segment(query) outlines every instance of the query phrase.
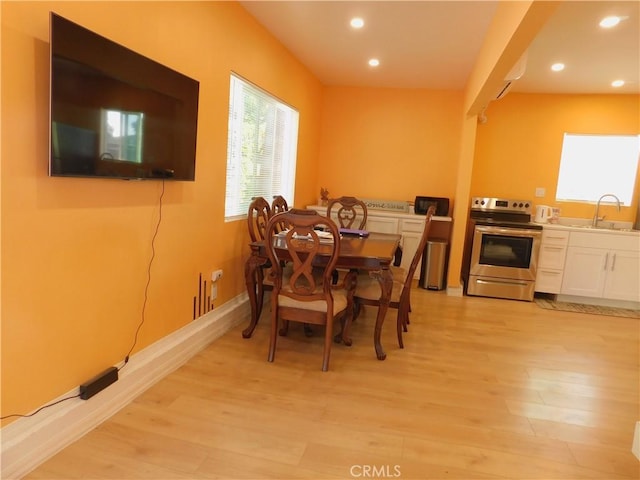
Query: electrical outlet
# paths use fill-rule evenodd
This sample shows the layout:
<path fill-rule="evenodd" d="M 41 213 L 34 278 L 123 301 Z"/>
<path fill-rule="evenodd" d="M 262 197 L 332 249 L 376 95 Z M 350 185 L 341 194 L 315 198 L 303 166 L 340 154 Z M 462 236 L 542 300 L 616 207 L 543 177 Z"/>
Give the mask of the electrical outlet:
<path fill-rule="evenodd" d="M 222 278 L 223 274 L 223 270 L 219 269 L 214 271 L 213 270 L 212 276 L 211 278 L 213 282 L 216 282 Z"/>
<path fill-rule="evenodd" d="M 546 193 L 546 189 L 543 187 L 537 187 L 535 190 L 535 196 L 539 198 L 540 198 L 544 197 Z"/>

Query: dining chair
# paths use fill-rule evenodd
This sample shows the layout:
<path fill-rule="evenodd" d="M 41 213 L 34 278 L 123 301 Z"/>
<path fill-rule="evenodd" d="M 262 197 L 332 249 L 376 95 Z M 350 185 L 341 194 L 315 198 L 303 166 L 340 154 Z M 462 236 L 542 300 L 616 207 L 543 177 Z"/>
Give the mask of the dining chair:
<path fill-rule="evenodd" d="M 266 224 L 273 215 L 288 210 L 288 205 L 283 196 L 275 196 L 271 206 L 270 206 L 264 197 L 254 197 L 249 207 L 247 219 L 248 219 L 249 234 L 252 242 L 265 240 Z M 273 291 L 273 285 L 272 279 L 269 273 L 272 265 L 268 261 L 256 271 L 256 309 L 258 317 L 261 314 L 264 302 L 264 291 Z M 309 337 L 313 336 L 313 331 L 309 325 L 305 323 L 304 328 L 305 335 Z M 278 231 L 283 231 L 288 227 L 282 221 L 278 226 Z M 287 265 L 283 265 L 285 268 L 285 275 L 289 275 L 291 270 Z"/>
<path fill-rule="evenodd" d="M 264 240 L 265 236 L 266 226 L 271 215 L 271 207 L 265 198 L 260 196 L 261 197 L 254 197 L 249 206 L 247 218 L 249 234 L 252 242 Z"/>
<path fill-rule="evenodd" d="M 288 204 L 285 198 L 281 195 L 277 195 L 273 197 L 271 206 L 271 210 L 273 215 L 289 210 Z"/>
<path fill-rule="evenodd" d="M 288 203 L 284 197 L 279 195 L 273 197 L 271 208 L 271 214 L 272 216 L 282 212 L 288 211 L 289 209 Z M 285 230 L 288 226 L 282 222 L 278 226 L 278 232 Z"/>
<path fill-rule="evenodd" d="M 253 198 L 249 206 L 247 218 L 249 235 L 252 242 L 261 241 L 265 240 L 266 228 L 267 224 L 272 215 L 270 205 L 264 197 L 259 196 Z M 256 291 L 257 311 L 259 316 L 263 306 L 264 290 L 272 290 L 268 273 L 272 264 L 268 262 L 256 270 Z"/>
<path fill-rule="evenodd" d="M 410 295 L 415 272 L 421 259 L 427 243 L 433 216 L 435 212 L 435 206 L 430 206 L 425 219 L 425 225 L 415 254 L 409 267 L 406 271 L 397 267 L 391 267 L 393 275 L 393 285 L 389 307 L 398 310 L 396 326 L 399 347 L 404 348 L 402 332 L 407 330 L 407 325 L 409 321 L 409 314 L 411 310 Z M 378 280 L 366 274 L 359 274 L 357 278 L 354 296 L 354 318 L 358 318 L 362 305 L 380 306 L 381 287 Z M 344 337 L 348 337 L 348 331 L 350 327 L 350 319 L 346 320 Z"/>
<path fill-rule="evenodd" d="M 282 212 L 288 211 L 289 207 L 287 202 L 285 198 L 281 195 L 273 196 L 273 200 L 271 206 L 271 214 L 272 216 Z M 306 336 L 309 337 L 313 336 L 313 330 L 309 324 L 305 323 L 303 326 L 304 331 Z M 278 233 L 283 231 L 289 228 L 285 221 L 280 221 L 278 224 L 277 231 Z M 264 281 L 266 290 L 272 290 L 272 280 L 267 276 Z M 290 269 L 285 270 L 285 274 L 290 274 Z"/>
<path fill-rule="evenodd" d="M 336 218 L 340 228 L 358 229 L 362 230 L 366 227 L 368 211 L 367 206 L 363 201 L 352 196 L 344 196 L 336 198 L 329 199 L 327 206 L 327 217 L 332 218 Z"/>
<path fill-rule="evenodd" d="M 348 275 L 340 285 L 332 285 L 332 274 L 340 253 L 340 238 L 337 225 L 331 220 L 311 210 L 292 209 L 273 216 L 268 222 L 266 231 L 267 245 L 267 253 L 272 266 L 271 273 L 274 287 L 271 297 L 271 325 L 268 361 L 274 362 L 278 334 L 282 336 L 287 335 L 290 321 L 320 325 L 325 327 L 322 371 L 328 370 L 331 345 L 333 341 L 333 323 L 338 318 L 344 323 L 353 313 L 353 291 L 355 275 Z M 292 267 L 291 275 L 283 275 L 283 261 L 288 261 Z M 278 233 L 278 222 L 286 222 L 290 229 L 285 233 Z M 279 321 L 283 322 L 282 328 L 278 331 Z"/>
<path fill-rule="evenodd" d="M 352 196 L 343 196 L 334 198 L 328 200 L 326 217 L 337 220 L 339 228 L 357 229 L 362 230 L 366 227 L 368 208 L 364 202 Z M 340 277 L 346 275 L 348 271 L 339 269 L 333 272 L 333 279 L 334 283 L 338 282 Z"/>

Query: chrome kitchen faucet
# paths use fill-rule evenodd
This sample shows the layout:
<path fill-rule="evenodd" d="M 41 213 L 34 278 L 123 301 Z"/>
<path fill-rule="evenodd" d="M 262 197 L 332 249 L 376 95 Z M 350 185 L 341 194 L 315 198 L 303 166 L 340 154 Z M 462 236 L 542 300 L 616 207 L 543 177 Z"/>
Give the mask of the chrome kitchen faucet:
<path fill-rule="evenodd" d="M 598 216 L 600 204 L 603 198 L 608 197 L 612 197 L 616 200 L 617 208 L 618 213 L 620 210 L 620 201 L 616 195 L 612 194 L 608 193 L 610 194 L 605 194 L 600 197 L 597 202 L 596 207 L 595 213 L 593 218 L 592 225 L 593 228 L 597 228 L 598 221 L 601 220 Z"/>

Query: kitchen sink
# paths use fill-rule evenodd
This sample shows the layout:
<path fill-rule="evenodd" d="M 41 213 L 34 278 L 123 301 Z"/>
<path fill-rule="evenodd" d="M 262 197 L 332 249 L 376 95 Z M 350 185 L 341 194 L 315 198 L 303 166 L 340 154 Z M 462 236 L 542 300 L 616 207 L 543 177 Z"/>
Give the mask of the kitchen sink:
<path fill-rule="evenodd" d="M 632 228 L 625 228 L 605 227 L 601 226 L 595 227 L 589 224 L 576 224 L 572 225 L 568 225 L 569 227 L 576 228 L 584 229 L 601 230 L 613 231 L 626 232 L 635 232 L 639 231 Z"/>
<path fill-rule="evenodd" d="M 590 224 L 577 224 L 573 225 L 569 225 L 569 227 L 574 228 L 584 229 L 595 230 L 613 230 L 612 228 L 604 227 L 601 226 L 595 227 Z"/>

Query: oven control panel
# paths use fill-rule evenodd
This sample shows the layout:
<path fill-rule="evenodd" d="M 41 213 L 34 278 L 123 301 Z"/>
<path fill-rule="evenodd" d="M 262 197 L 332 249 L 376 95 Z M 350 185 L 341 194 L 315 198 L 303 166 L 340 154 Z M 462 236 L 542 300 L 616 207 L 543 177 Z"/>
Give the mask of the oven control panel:
<path fill-rule="evenodd" d="M 472 197 L 471 208 L 474 210 L 478 210 L 500 212 L 509 212 L 531 214 L 532 202 L 528 200 L 519 200 L 491 197 Z"/>

